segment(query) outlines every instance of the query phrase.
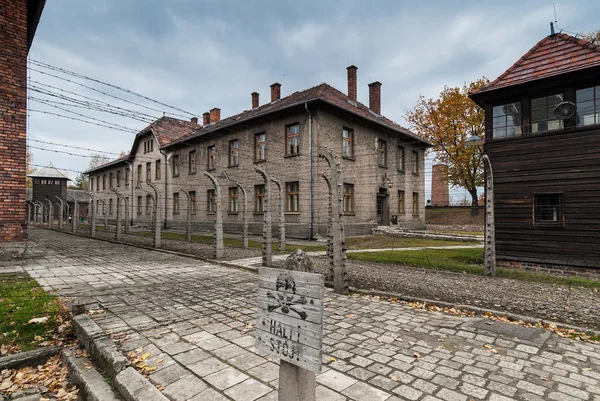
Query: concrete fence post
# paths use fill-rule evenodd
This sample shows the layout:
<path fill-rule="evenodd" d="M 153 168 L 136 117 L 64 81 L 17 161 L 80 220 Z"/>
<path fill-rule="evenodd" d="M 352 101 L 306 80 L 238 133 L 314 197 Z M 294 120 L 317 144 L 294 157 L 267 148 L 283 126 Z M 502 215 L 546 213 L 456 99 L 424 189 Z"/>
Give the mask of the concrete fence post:
<path fill-rule="evenodd" d="M 275 179 L 271 177 L 271 181 L 275 183 L 279 190 L 279 198 L 280 202 L 279 209 L 279 218 L 278 222 L 279 232 L 279 251 L 284 253 L 286 248 L 285 241 L 285 188 L 282 183 Z"/>
<path fill-rule="evenodd" d="M 264 181 L 265 188 L 263 200 L 263 253 L 262 262 L 263 266 L 270 267 L 272 266 L 272 219 L 270 205 L 271 190 L 270 189 L 270 180 L 264 169 L 257 166 L 255 166 L 256 172 L 261 175 Z"/>
<path fill-rule="evenodd" d="M 48 226 L 52 231 L 53 225 L 53 205 L 49 198 L 45 200 L 49 203 L 48 212 Z"/>
<path fill-rule="evenodd" d="M 39 225 L 43 225 L 43 213 L 44 215 L 43 205 L 40 201 L 36 201 L 35 203 L 37 207 L 37 211 L 36 215 L 37 219 L 37 224 Z"/>
<path fill-rule="evenodd" d="M 122 240 L 122 236 L 121 205 L 122 195 L 116 190 L 112 187 L 109 189 L 116 194 L 116 220 L 115 237 L 115 241 L 120 241 Z"/>
<path fill-rule="evenodd" d="M 181 188 L 181 192 L 185 194 L 187 199 L 187 203 L 186 222 L 186 239 L 187 243 L 192 241 L 191 232 L 191 198 L 188 192 L 182 189 Z"/>
<path fill-rule="evenodd" d="M 90 235 L 93 239 L 96 235 L 96 223 L 95 196 L 92 192 L 86 191 L 86 193 L 90 198 L 90 203 L 91 207 L 90 214 Z"/>
<path fill-rule="evenodd" d="M 63 227 L 64 213 L 64 203 L 62 199 L 57 196 L 54 197 L 59 201 L 58 226 L 59 231 L 62 231 Z"/>
<path fill-rule="evenodd" d="M 214 233 L 215 237 L 215 243 L 214 247 L 215 253 L 215 259 L 222 259 L 224 254 L 223 229 L 223 221 L 221 199 L 221 193 L 220 186 L 216 177 L 210 173 L 204 170 L 204 175 L 206 175 L 212 182 L 215 189 L 215 209 L 216 217 Z"/>
<path fill-rule="evenodd" d="M 136 189 L 140 189 L 144 192 L 151 196 L 153 202 L 153 206 L 152 227 L 154 247 L 158 249 L 161 245 L 161 231 L 160 216 L 159 199 L 160 201 L 159 192 L 155 185 L 150 182 L 146 182 L 153 190 L 154 194 L 148 191 L 143 188 L 140 182 L 136 187 Z M 167 205 L 165 205 L 166 210 Z"/>
<path fill-rule="evenodd" d="M 68 199 L 65 201 L 66 211 L 66 220 L 68 223 L 68 219 L 70 214 L 70 207 L 67 201 Z"/>
<path fill-rule="evenodd" d="M 27 215 L 26 222 L 28 226 L 31 225 L 31 205 L 30 201 L 26 201 L 27 209 Z"/>
<path fill-rule="evenodd" d="M 79 209 L 77 200 L 72 196 L 69 196 L 73 201 L 74 202 L 72 214 L 72 233 L 73 233 L 77 234 Z"/>
<path fill-rule="evenodd" d="M 124 216 L 125 214 L 124 229 L 124 233 L 128 234 L 130 231 L 130 215 L 129 204 L 129 200 L 127 197 L 123 197 L 124 207 L 125 207 L 125 211 Z"/>
<path fill-rule="evenodd" d="M 247 191 L 239 182 L 234 180 L 230 178 L 225 170 L 222 174 L 230 181 L 232 182 L 241 190 L 243 198 L 242 201 L 242 214 L 243 236 L 243 247 L 248 249 L 249 245 L 248 222 L 247 213 L 248 208 L 247 207 Z"/>

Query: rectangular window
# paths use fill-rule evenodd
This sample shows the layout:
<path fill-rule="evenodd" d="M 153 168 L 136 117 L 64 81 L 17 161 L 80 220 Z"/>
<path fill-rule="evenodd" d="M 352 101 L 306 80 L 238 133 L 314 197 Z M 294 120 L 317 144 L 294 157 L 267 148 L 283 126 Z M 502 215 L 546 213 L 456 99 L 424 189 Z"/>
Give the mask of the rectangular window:
<path fill-rule="evenodd" d="M 405 151 L 404 147 L 400 146 L 398 146 L 397 161 L 397 168 L 400 172 L 405 170 Z"/>
<path fill-rule="evenodd" d="M 229 167 L 238 166 L 239 162 L 239 144 L 238 140 L 233 140 L 229 142 Z"/>
<path fill-rule="evenodd" d="M 346 214 L 353 214 L 354 212 L 354 204 L 353 200 L 354 192 L 354 185 L 352 184 L 343 184 L 343 213 Z"/>
<path fill-rule="evenodd" d="M 264 212 L 264 201 L 265 189 L 265 185 L 256 185 L 255 188 L 255 209 L 254 207 L 255 212 Z"/>
<path fill-rule="evenodd" d="M 289 212 L 295 213 L 299 212 L 299 182 L 290 182 L 286 183 L 286 211 Z"/>
<path fill-rule="evenodd" d="M 90 177 L 90 191 L 93 191 L 94 185 L 93 186 L 94 182 L 94 178 L 92 177 Z"/>
<path fill-rule="evenodd" d="M 233 188 L 229 188 L 229 202 L 230 206 L 229 211 L 232 212 L 239 212 L 238 190 L 238 188 L 236 187 L 231 187 Z"/>
<path fill-rule="evenodd" d="M 111 197 L 109 200 L 109 214 L 113 215 L 113 200 Z"/>
<path fill-rule="evenodd" d="M 354 158 L 354 130 L 347 128 L 343 128 L 343 133 L 342 138 L 343 136 L 342 149 L 342 156 L 346 158 Z"/>
<path fill-rule="evenodd" d="M 563 121 L 558 119 L 554 114 L 554 111 L 557 105 L 563 101 L 563 94 L 557 94 L 555 95 L 532 99 L 531 104 L 531 132 L 534 133 L 555 130 L 563 128 Z"/>
<path fill-rule="evenodd" d="M 99 191 L 100 189 L 100 182 L 99 177 L 97 177 L 96 182 L 96 190 Z"/>
<path fill-rule="evenodd" d="M 179 176 L 179 155 L 173 155 L 172 160 L 172 165 L 173 177 L 175 177 Z"/>
<path fill-rule="evenodd" d="M 286 155 L 290 155 L 299 154 L 299 147 L 300 133 L 299 124 L 294 124 L 286 127 L 286 144 L 287 142 L 286 151 Z"/>
<path fill-rule="evenodd" d="M 414 191 L 412 202 L 413 200 L 412 208 L 412 212 L 413 216 L 418 216 L 419 214 L 419 194 L 415 192 Z"/>
<path fill-rule="evenodd" d="M 493 138 L 499 138 L 519 136 L 521 135 L 521 106 L 520 102 L 517 102 L 493 107 Z"/>
<path fill-rule="evenodd" d="M 538 195 L 534 195 L 534 224 L 545 225 L 543 224 L 558 225 L 563 225 L 563 211 L 562 194 L 540 194 Z"/>
<path fill-rule="evenodd" d="M 149 215 L 151 213 L 152 205 L 152 198 L 150 195 L 146 195 L 146 202 L 145 211 L 146 215 Z"/>
<path fill-rule="evenodd" d="M 207 191 L 207 213 L 215 213 L 216 211 L 216 199 L 215 190 L 211 189 Z"/>
<path fill-rule="evenodd" d="M 197 210 L 197 203 L 196 192 L 194 191 L 190 191 L 189 194 L 190 208 L 190 212 L 193 214 L 195 214 Z"/>
<path fill-rule="evenodd" d="M 103 201 L 102 206 L 102 214 L 105 215 L 106 213 L 106 203 L 107 202 Z"/>
<path fill-rule="evenodd" d="M 142 181 L 142 166 L 141 164 L 137 166 L 137 182 L 139 185 Z"/>
<path fill-rule="evenodd" d="M 118 170 L 117 172 L 116 179 L 116 183 L 117 187 L 120 187 L 121 185 L 121 170 Z"/>
<path fill-rule="evenodd" d="M 125 169 L 125 186 L 128 186 L 129 184 L 129 167 L 128 165 Z"/>
<path fill-rule="evenodd" d="M 175 215 L 179 214 L 179 193 L 173 193 L 173 214 Z"/>
<path fill-rule="evenodd" d="M 147 162 L 146 165 L 146 182 L 151 182 L 151 172 L 152 164 L 151 162 Z"/>
<path fill-rule="evenodd" d="M 411 159 L 412 167 L 412 173 L 416 175 L 420 174 L 419 173 L 419 155 L 417 151 L 412 151 L 412 161 Z"/>
<path fill-rule="evenodd" d="M 109 188 L 113 188 L 114 187 L 113 184 L 113 173 L 109 173 Z"/>
<path fill-rule="evenodd" d="M 148 149 L 147 148 L 147 143 L 148 142 L 144 141 L 144 154 L 147 153 Z"/>
<path fill-rule="evenodd" d="M 161 179 L 161 162 L 160 160 L 156 160 L 155 165 L 155 180 L 158 181 Z"/>
<path fill-rule="evenodd" d="M 207 169 L 210 170 L 214 170 L 216 167 L 216 147 L 217 146 L 213 145 L 208 147 L 207 154 Z"/>
<path fill-rule="evenodd" d="M 138 196 L 137 199 L 137 214 L 140 215 L 142 214 L 142 196 Z"/>
<path fill-rule="evenodd" d="M 195 174 L 196 172 L 196 151 L 194 150 L 195 151 L 190 151 L 188 156 L 189 166 L 189 174 Z"/>
<path fill-rule="evenodd" d="M 387 142 L 383 140 L 379 139 L 378 139 L 377 143 L 378 147 L 378 165 L 381 167 L 387 167 Z"/>
<path fill-rule="evenodd" d="M 101 201 L 97 200 L 96 201 L 96 209 L 95 211 L 98 215 L 100 211 L 99 206 L 99 202 Z"/>
<path fill-rule="evenodd" d="M 262 161 L 266 160 L 266 134 L 264 133 L 260 133 L 255 135 L 255 161 Z"/>
<path fill-rule="evenodd" d="M 398 215 L 404 215 L 405 213 L 405 195 L 404 191 L 398 191 Z"/>
<path fill-rule="evenodd" d="M 596 86 L 578 90 L 576 92 L 577 126 L 584 126 L 596 124 L 600 124 L 600 86 Z"/>

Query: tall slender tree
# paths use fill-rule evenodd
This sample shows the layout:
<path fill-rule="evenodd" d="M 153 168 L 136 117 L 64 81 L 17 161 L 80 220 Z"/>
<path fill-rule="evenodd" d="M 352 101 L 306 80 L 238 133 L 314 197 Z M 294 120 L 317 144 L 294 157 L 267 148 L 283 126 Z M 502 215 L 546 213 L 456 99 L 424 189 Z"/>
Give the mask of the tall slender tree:
<path fill-rule="evenodd" d="M 471 215 L 478 215 L 478 192 L 477 188 L 483 185 L 483 171 L 482 154 L 481 149 L 465 146 L 465 141 L 474 131 L 480 135 L 484 135 L 484 111 L 473 102 L 468 96 L 470 92 L 487 84 L 489 80 L 484 77 L 478 80 L 460 87 L 445 87 L 437 99 L 427 99 L 423 96 L 420 96 L 414 110 L 407 113 L 406 118 L 413 130 L 424 138 L 432 142 L 434 146 L 435 160 L 448 166 L 448 180 L 450 184 L 464 188 L 471 194 Z"/>

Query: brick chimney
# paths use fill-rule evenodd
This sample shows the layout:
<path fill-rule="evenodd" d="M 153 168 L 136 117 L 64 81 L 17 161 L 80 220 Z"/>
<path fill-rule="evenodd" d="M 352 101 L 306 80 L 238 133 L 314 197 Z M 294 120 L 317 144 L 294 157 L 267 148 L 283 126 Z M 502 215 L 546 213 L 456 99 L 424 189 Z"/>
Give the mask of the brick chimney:
<path fill-rule="evenodd" d="M 434 206 L 449 206 L 449 198 L 448 167 L 443 164 L 437 164 L 432 167 L 432 173 L 431 204 Z"/>
<path fill-rule="evenodd" d="M 220 108 L 214 108 L 210 110 L 210 121 L 211 123 L 220 121 Z"/>
<path fill-rule="evenodd" d="M 348 97 L 350 101 L 356 102 L 357 100 L 357 67 L 353 65 L 352 65 L 348 67 L 347 68 L 348 91 Z"/>
<path fill-rule="evenodd" d="M 257 92 L 253 92 L 251 93 L 252 101 L 252 109 L 259 107 L 259 93 Z"/>
<path fill-rule="evenodd" d="M 277 82 L 271 85 L 271 102 L 273 102 L 280 99 L 281 91 L 281 84 Z"/>
<path fill-rule="evenodd" d="M 191 119 L 191 123 L 196 124 L 198 123 L 198 118 L 196 117 L 192 117 Z"/>
<path fill-rule="evenodd" d="M 204 114 L 203 112 L 203 125 L 206 125 L 210 124 L 210 114 L 209 112 L 205 112 Z"/>
<path fill-rule="evenodd" d="M 372 111 L 378 115 L 381 115 L 381 84 L 378 80 L 374 82 L 369 84 L 369 107 Z"/>

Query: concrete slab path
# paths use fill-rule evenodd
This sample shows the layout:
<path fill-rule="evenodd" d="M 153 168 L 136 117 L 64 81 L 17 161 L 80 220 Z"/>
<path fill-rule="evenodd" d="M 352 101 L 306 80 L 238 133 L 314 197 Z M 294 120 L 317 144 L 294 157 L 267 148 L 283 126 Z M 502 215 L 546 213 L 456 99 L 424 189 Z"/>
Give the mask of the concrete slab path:
<path fill-rule="evenodd" d="M 77 299 L 102 312 L 90 315 L 120 346 L 124 353 L 141 348 L 151 354 L 146 363 L 159 367 L 148 377 L 171 400 L 205 400 L 272 401 L 277 399 L 278 361 L 258 352 L 254 346 L 255 304 L 257 277 L 254 273 L 169 254 L 42 230 L 31 230 L 31 249 L 36 256 L 20 266 L 8 265 L 4 271 L 27 271 L 47 290 Z M 600 400 L 600 345 L 573 341 L 545 331 L 477 318 L 462 318 L 441 313 L 416 310 L 405 305 L 361 296 L 338 296 L 327 290 L 325 302 L 323 372 L 317 376 L 318 400 L 393 401 L 397 400 L 450 401 L 486 400 Z"/>

